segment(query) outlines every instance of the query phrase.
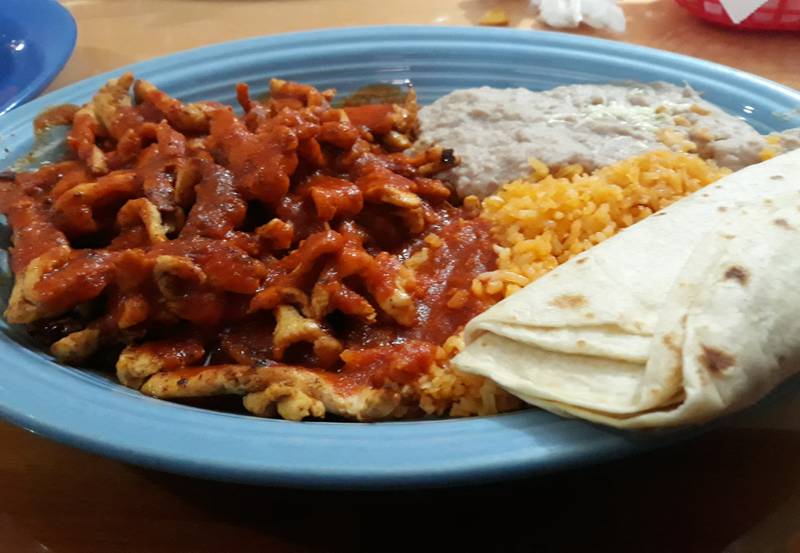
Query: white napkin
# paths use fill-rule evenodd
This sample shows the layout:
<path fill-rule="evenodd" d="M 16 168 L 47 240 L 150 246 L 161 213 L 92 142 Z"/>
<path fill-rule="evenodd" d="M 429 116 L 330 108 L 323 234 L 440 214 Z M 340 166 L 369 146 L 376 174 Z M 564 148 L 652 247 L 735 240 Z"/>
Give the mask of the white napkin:
<path fill-rule="evenodd" d="M 733 23 L 737 24 L 747 18 L 759 8 L 767 2 L 767 0 L 720 0 L 720 2 L 731 19 Z"/>
<path fill-rule="evenodd" d="M 557 28 L 575 28 L 583 22 L 592 27 L 620 33 L 625 32 L 626 24 L 624 12 L 617 4 L 615 0 L 530 0 L 531 5 L 539 10 L 539 19 L 549 26 Z"/>

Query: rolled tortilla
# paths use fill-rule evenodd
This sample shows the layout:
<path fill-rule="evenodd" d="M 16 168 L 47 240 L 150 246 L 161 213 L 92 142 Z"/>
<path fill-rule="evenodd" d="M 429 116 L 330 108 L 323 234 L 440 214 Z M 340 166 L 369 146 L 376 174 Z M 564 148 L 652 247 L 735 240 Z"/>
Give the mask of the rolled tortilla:
<path fill-rule="evenodd" d="M 465 329 L 466 349 L 453 360 L 458 369 L 488 377 L 527 402 L 550 411 L 623 428 L 662 427 L 700 423 L 756 402 L 800 367 L 800 150 L 734 173 L 633 226 L 571 260 L 472 320 Z"/>

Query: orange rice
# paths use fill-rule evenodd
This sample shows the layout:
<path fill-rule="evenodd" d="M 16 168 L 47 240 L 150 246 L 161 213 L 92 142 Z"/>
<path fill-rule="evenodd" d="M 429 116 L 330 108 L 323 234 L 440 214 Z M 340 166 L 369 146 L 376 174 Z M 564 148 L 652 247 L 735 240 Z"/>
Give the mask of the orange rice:
<path fill-rule="evenodd" d="M 731 171 L 693 154 L 669 151 L 656 151 L 646 153 L 600 169 L 586 175 L 580 165 L 565 166 L 554 174 L 541 162 L 531 160 L 532 172 L 528 178 L 514 181 L 502 186 L 497 193 L 484 199 L 482 215 L 493 222 L 499 269 L 481 275 L 473 281 L 472 292 L 478 295 L 486 294 L 500 298 L 508 296 L 574 256 L 605 240 L 625 228 L 726 175 Z"/>

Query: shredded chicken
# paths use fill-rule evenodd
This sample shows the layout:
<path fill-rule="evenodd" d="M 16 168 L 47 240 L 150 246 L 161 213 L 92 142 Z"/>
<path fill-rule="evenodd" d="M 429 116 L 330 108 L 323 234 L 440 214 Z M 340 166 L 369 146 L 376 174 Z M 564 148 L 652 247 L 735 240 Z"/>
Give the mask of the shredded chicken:
<path fill-rule="evenodd" d="M 276 384 L 289 387 L 323 404 L 327 413 L 363 421 L 377 420 L 405 415 L 409 408 L 400 392 L 389 389 L 362 388 L 353 393 L 348 393 L 337 390 L 334 384 L 312 371 L 299 368 L 280 365 L 261 367 L 250 367 L 239 365 L 216 365 L 197 369 L 193 371 L 159 372 L 151 376 L 140 389 L 144 394 L 162 398 L 175 398 L 230 394 L 244 395 L 263 391 Z M 268 393 L 263 396 L 251 399 L 248 405 L 259 413 L 268 413 L 267 399 L 274 397 Z M 313 409 L 318 409 L 315 402 Z"/>
<path fill-rule="evenodd" d="M 132 73 L 125 73 L 118 78 L 110 80 L 107 84 L 102 87 L 92 100 L 91 105 L 103 129 L 113 137 L 119 139 L 122 135 L 117 129 L 117 122 L 121 113 L 121 108 L 130 107 L 132 103 L 129 91 L 134 79 Z"/>
<path fill-rule="evenodd" d="M 277 322 L 274 333 L 273 342 L 273 355 L 276 360 L 282 360 L 287 349 L 294 344 L 305 342 L 313 345 L 314 351 L 322 367 L 329 367 L 334 364 L 343 348 L 339 342 L 328 334 L 317 322 L 300 314 L 295 307 L 288 305 L 281 305 L 276 310 L 275 315 Z"/>
<path fill-rule="evenodd" d="M 272 384 L 264 390 L 247 394 L 243 399 L 243 404 L 248 411 L 258 416 L 267 417 L 278 415 L 287 420 L 299 421 L 309 417 L 318 418 L 323 418 L 326 411 L 324 404 L 320 400 L 312 398 L 294 386 L 282 384 Z"/>
<path fill-rule="evenodd" d="M 157 208 L 150 201 L 145 198 L 139 198 L 127 201 L 117 214 L 117 223 L 121 229 L 137 225 L 141 223 L 144 227 L 151 243 L 163 242 L 167 240 L 167 229 L 163 224 L 161 215 Z"/>
<path fill-rule="evenodd" d="M 108 174 L 94 182 L 83 183 L 75 186 L 58 197 L 53 206 L 60 227 L 66 234 L 76 236 L 96 232 L 100 229 L 94 217 L 94 208 L 120 203 L 126 199 L 134 197 L 140 191 L 140 185 L 134 172 L 128 171 L 121 171 Z"/>
<path fill-rule="evenodd" d="M 153 353 L 147 352 L 133 346 L 128 346 L 123 351 L 118 359 L 116 366 L 116 373 L 117 377 L 122 384 L 131 388 L 139 389 L 147 378 L 163 369 L 163 364 L 160 358 Z"/>
<path fill-rule="evenodd" d="M 11 294 L 10 301 L 5 313 L 6 318 L 9 322 L 20 324 L 29 323 L 47 317 L 58 315 L 59 310 L 47 306 L 36 287 L 43 276 L 66 263 L 70 253 L 69 247 L 61 246 L 50 250 L 44 254 L 31 261 L 22 274 L 18 276 Z"/>
<path fill-rule="evenodd" d="M 93 328 L 86 328 L 86 329 L 74 332 L 59 340 L 52 344 L 50 350 L 53 355 L 61 362 L 75 364 L 85 361 L 96 352 L 100 344 L 100 330 Z"/>
<path fill-rule="evenodd" d="M 244 83 L 235 88 L 244 116 L 217 102 L 185 103 L 126 72 L 103 86 L 86 105 L 68 111 L 70 159 L 31 172 L 0 176 L 0 209 L 12 227 L 11 265 L 16 279 L 6 311 L 7 322 L 29 324 L 59 361 L 74 364 L 97 361 L 106 348 L 123 349 L 116 362 L 117 379 L 124 385 L 164 399 L 236 394 L 252 414 L 298 420 L 335 415 L 358 421 L 440 414 L 457 399 L 438 395 L 426 410 L 423 385 L 435 366 L 440 337 L 456 332 L 487 304 L 465 291 L 472 278 L 494 268 L 494 253 L 486 244 L 490 228 L 478 219 L 466 221 L 463 210 L 448 203 L 452 192 L 432 175 L 457 163 L 452 152 L 436 147 L 409 153 L 417 130 L 417 105 L 411 89 L 403 102 L 332 107 L 335 91 L 277 79 L 270 80 L 268 98 L 256 100 Z"/>
<path fill-rule="evenodd" d="M 209 105 L 198 103 L 185 104 L 163 92 L 150 82 L 143 80 L 138 80 L 134 85 L 135 97 L 138 102 L 148 102 L 161 111 L 172 126 L 182 132 L 208 132 L 209 126 L 209 116 L 216 108 Z"/>

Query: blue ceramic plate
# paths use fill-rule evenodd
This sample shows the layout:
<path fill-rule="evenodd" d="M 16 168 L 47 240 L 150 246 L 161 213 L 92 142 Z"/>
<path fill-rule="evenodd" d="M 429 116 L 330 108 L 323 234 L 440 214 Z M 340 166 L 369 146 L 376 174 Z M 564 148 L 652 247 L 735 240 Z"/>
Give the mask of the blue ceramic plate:
<path fill-rule="evenodd" d="M 555 470 L 628 454 L 670 441 L 675 436 L 627 434 L 556 416 L 537 410 L 473 419 L 368 424 L 346 423 L 297 423 L 212 412 L 151 399 L 123 387 L 103 376 L 58 365 L 45 355 L 25 347 L 13 329 L 6 328 L 0 338 L 0 413 L 11 421 L 59 441 L 133 463 L 210 478 L 295 486 L 378 487 L 461 483 Z M 498 29 L 438 27 L 376 27 L 281 35 L 229 43 L 176 54 L 125 68 L 186 100 L 212 99 L 233 103 L 235 82 L 246 81 L 259 92 L 265 90 L 269 75 L 347 91 L 376 82 L 414 82 L 422 102 L 429 102 L 452 89 L 479 85 L 518 86 L 541 89 L 561 84 L 623 80 L 687 82 L 726 109 L 746 119 L 764 132 L 800 124 L 786 115 L 800 104 L 800 93 L 741 71 L 665 52 L 565 34 Z M 6 166 L 32 146 L 31 119 L 43 109 L 54 104 L 86 102 L 99 86 L 122 70 L 74 84 L 11 112 L 0 120 L 0 150 L 8 148 Z"/>
<path fill-rule="evenodd" d="M 73 51 L 76 39 L 76 25 L 69 12 L 55 0 L 2 0 L 0 11 L 0 115 L 34 97 L 48 85 L 63 67 Z"/>

